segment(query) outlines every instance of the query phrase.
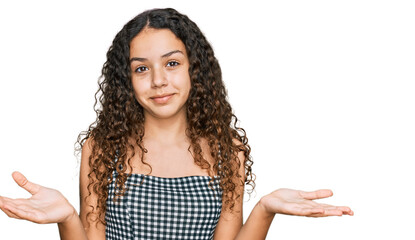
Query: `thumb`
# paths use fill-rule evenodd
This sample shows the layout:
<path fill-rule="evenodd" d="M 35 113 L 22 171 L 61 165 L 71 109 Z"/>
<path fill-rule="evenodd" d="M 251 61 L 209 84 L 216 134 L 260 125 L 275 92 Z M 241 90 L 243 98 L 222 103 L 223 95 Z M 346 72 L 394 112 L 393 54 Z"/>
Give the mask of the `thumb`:
<path fill-rule="evenodd" d="M 19 186 L 23 188 L 31 194 L 33 195 L 37 193 L 39 191 L 40 187 L 40 186 L 29 181 L 27 179 L 24 175 L 17 171 L 12 173 L 12 176 L 15 181 Z"/>

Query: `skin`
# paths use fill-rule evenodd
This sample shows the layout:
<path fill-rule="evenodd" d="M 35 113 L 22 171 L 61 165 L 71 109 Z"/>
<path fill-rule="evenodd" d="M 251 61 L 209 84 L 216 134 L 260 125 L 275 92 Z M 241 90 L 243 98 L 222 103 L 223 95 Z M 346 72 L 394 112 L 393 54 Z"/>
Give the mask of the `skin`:
<path fill-rule="evenodd" d="M 185 108 L 191 85 L 188 72 L 189 64 L 185 46 L 173 33 L 168 30 L 145 29 L 132 40 L 130 47 L 131 69 L 132 82 L 136 99 L 144 107 L 145 121 L 145 136 L 143 141 L 145 146 L 149 151 L 145 156 L 147 161 L 152 167 L 152 172 L 147 166 L 143 166 L 138 158 L 133 160 L 132 173 L 144 173 L 164 177 L 173 177 L 197 175 L 208 175 L 208 172 L 195 164 L 191 155 L 188 151 L 189 142 L 185 134 L 187 123 Z M 32 194 L 30 199 L 12 199 L 5 197 L 0 197 L 0 209 L 12 218 L 23 219 L 38 223 L 58 223 L 61 239 L 86 239 L 105 240 L 105 226 L 89 222 L 86 217 L 89 205 L 93 205 L 97 197 L 93 192 L 90 198 L 84 199 L 88 194 L 87 190 L 89 169 L 88 160 L 91 153 L 92 140 L 88 139 L 84 145 L 82 152 L 80 179 L 81 208 L 79 217 L 74 208 L 59 191 L 38 185 L 27 180 L 22 174 L 17 172 L 13 173 L 13 177 L 17 184 Z M 353 215 L 353 211 L 349 207 L 335 206 L 314 202 L 313 200 L 329 197 L 333 194 L 331 190 L 320 190 L 309 192 L 287 189 L 279 189 L 261 198 L 252 211 L 244 225 L 242 221 L 243 197 L 244 188 L 240 187 L 237 191 L 243 196 L 237 200 L 233 212 L 223 211 L 215 230 L 214 239 L 265 239 L 267 232 L 276 213 L 312 217 Z M 202 148 L 205 153 L 209 152 L 209 147 L 202 139 Z M 244 167 L 240 166 L 240 175 L 244 176 Z M 204 157 L 209 161 L 213 161 L 208 153 Z M 244 163 L 244 156 L 240 152 L 239 159 Z M 181 168 L 169 168 L 165 166 L 177 166 Z"/>
<path fill-rule="evenodd" d="M 136 99 L 144 109 L 145 123 L 145 135 L 143 141 L 148 153 L 145 154 L 145 159 L 152 167 L 152 173 L 148 166 L 141 164 L 138 153 L 133 161 L 133 173 L 149 173 L 156 176 L 167 177 L 172 177 L 196 175 L 208 175 L 208 173 L 195 164 L 191 154 L 187 149 L 191 145 L 185 133 L 187 127 L 186 110 L 186 103 L 191 88 L 190 77 L 188 72 L 189 64 L 185 46 L 171 31 L 166 29 L 158 30 L 150 28 L 146 28 L 132 40 L 130 45 L 131 79 Z M 180 169 L 171 168 L 172 164 L 181 166 Z M 210 156 L 205 156 L 208 160 L 213 161 Z"/>

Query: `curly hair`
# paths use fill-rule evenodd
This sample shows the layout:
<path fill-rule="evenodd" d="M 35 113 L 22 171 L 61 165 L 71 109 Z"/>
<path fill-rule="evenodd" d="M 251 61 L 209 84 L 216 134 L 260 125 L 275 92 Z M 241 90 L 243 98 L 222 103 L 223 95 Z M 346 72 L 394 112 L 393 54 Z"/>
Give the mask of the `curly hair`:
<path fill-rule="evenodd" d="M 251 167 L 253 163 L 250 154 L 251 150 L 244 129 L 237 126 L 238 122 L 227 99 L 227 93 L 222 78 L 221 69 L 211 46 L 197 25 L 186 16 L 171 8 L 149 10 L 140 14 L 128 22 L 116 36 L 107 53 L 107 61 L 103 64 L 102 75 L 99 80 L 99 88 L 95 96 L 94 108 L 97 115 L 96 121 L 89 126 L 88 130 L 80 133 L 77 142 L 77 151 L 81 150 L 85 142 L 89 138 L 93 139 L 92 150 L 89 160 L 89 164 L 91 171 L 88 175 L 89 182 L 88 187 L 89 197 L 92 192 L 98 196 L 96 206 L 87 215 L 94 214 L 98 220 L 105 224 L 106 201 L 108 196 L 108 185 L 115 180 L 116 196 L 120 197 L 126 192 L 125 185 L 127 177 L 132 173 L 127 171 L 127 163 L 131 172 L 131 158 L 138 152 L 142 163 L 151 167 L 143 158 L 147 150 L 143 145 L 144 129 L 144 115 L 142 107 L 135 98 L 131 80 L 131 73 L 129 57 L 131 40 L 145 28 L 164 29 L 170 29 L 184 44 L 187 52 L 190 65 L 188 70 L 191 81 L 191 88 L 187 102 L 187 113 L 188 126 L 185 132 L 191 143 L 188 150 L 192 153 L 195 163 L 203 169 L 209 169 L 209 175 L 213 178 L 214 173 L 220 176 L 220 186 L 223 192 L 224 209 L 232 210 L 235 204 L 235 200 L 241 197 L 236 190 L 245 184 L 252 186 L 246 191 L 250 194 L 255 187 L 254 178 Z M 201 145 L 201 139 L 205 139 L 210 149 L 210 154 L 214 160 L 213 166 L 204 158 Z M 239 175 L 241 163 L 245 170 L 245 177 Z M 245 158 L 243 164 L 237 156 L 242 151 Z M 115 170 L 117 174 L 113 181 L 112 175 Z"/>

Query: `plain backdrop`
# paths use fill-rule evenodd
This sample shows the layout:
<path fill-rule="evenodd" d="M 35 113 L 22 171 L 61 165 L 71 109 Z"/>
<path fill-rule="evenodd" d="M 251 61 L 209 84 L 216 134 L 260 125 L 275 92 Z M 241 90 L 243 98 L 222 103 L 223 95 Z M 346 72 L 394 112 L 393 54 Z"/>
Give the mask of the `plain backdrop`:
<path fill-rule="evenodd" d="M 126 22 L 144 10 L 161 7 L 172 7 L 187 15 L 196 22 L 211 43 L 221 66 L 230 101 L 241 124 L 247 132 L 254 162 L 253 170 L 257 177 L 256 191 L 244 205 L 245 219 L 260 197 L 280 187 L 308 190 L 326 188 L 333 189 L 334 197 L 319 202 L 349 206 L 356 212 L 354 217 L 309 218 L 277 215 L 266 239 L 414 239 L 414 189 L 415 177 L 413 164 L 415 157 L 415 9 L 413 1 L 352 0 L 348 1 L 226 1 L 137 1 L 4 1 L 0 3 L 0 146 L 1 156 L 0 179 L 0 195 L 17 198 L 30 196 L 11 179 L 11 173 L 18 169 L 32 181 L 61 191 L 78 210 L 78 175 L 79 167 L 73 149 L 78 134 L 94 121 L 93 103 L 100 71 L 113 38 Z M 56 224 L 41 225 L 13 219 L 0 212 L 0 239 L 59 239 Z"/>

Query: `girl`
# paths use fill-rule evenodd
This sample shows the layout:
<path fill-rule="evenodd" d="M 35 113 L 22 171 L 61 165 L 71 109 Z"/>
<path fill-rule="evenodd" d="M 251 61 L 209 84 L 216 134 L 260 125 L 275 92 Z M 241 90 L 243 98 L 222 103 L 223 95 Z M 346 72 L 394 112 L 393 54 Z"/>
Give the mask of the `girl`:
<path fill-rule="evenodd" d="M 79 216 L 71 204 L 57 191 L 30 182 L 19 172 L 12 173 L 14 180 L 33 195 L 28 199 L 11 199 L 0 196 L 0 208 L 10 217 L 29 220 L 38 223 L 58 223 L 61 239 L 264 239 L 276 213 L 315 217 L 353 215 L 349 207 L 339 207 L 316 203 L 311 200 L 332 196 L 330 189 L 308 192 L 285 189 L 279 189 L 261 198 L 252 211 L 246 223 L 242 223 L 242 209 L 244 185 L 250 185 L 249 193 L 254 187 L 250 150 L 244 129 L 237 127 L 237 120 L 227 99 L 226 91 L 221 76 L 221 70 L 210 45 L 194 22 L 173 9 L 156 9 L 142 13 L 127 23 L 116 36 L 107 54 L 107 60 L 103 67 L 98 100 L 102 106 L 96 110 L 97 119 L 86 132 L 81 133 L 78 140 L 82 150 L 80 181 L 81 207 Z"/>

